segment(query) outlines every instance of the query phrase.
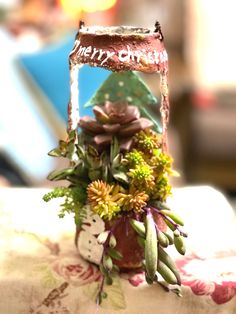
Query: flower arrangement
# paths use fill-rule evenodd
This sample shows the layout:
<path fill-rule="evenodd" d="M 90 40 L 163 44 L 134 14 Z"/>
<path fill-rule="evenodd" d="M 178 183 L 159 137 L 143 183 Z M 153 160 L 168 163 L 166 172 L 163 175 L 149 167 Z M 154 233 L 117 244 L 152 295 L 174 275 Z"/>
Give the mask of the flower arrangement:
<path fill-rule="evenodd" d="M 58 197 L 64 198 L 58 215 L 63 218 L 66 213 L 73 213 L 77 229 L 76 234 L 76 241 L 81 255 L 88 260 L 99 265 L 102 274 L 101 285 L 97 298 L 100 303 L 105 296 L 103 292 L 103 284 L 112 284 L 114 276 L 121 271 L 129 269 L 143 269 L 148 284 L 159 283 L 166 291 L 172 291 L 180 295 L 181 280 L 174 262 L 165 250 L 168 246 L 173 245 L 180 254 L 185 254 L 184 239 L 187 235 L 180 229 L 184 222 L 167 207 L 166 201 L 171 192 L 170 176 L 178 174 L 172 169 L 173 158 L 166 152 L 165 141 L 165 134 L 161 133 L 159 125 L 150 112 L 146 105 L 158 102 L 136 73 L 130 71 L 112 73 L 90 101 L 89 105 L 93 105 L 94 117 L 81 117 L 78 122 L 79 133 L 76 128 L 68 130 L 68 137 L 66 141 L 60 140 L 58 147 L 49 152 L 50 156 L 65 158 L 69 160 L 69 166 L 65 169 L 53 171 L 47 178 L 53 181 L 66 180 L 69 185 L 55 188 L 44 196 L 45 202 Z"/>

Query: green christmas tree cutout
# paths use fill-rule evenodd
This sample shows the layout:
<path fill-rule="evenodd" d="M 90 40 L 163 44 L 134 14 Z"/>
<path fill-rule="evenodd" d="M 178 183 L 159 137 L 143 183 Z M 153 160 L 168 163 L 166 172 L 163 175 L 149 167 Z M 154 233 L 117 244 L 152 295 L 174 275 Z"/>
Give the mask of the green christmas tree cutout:
<path fill-rule="evenodd" d="M 156 118 L 153 118 L 153 114 L 148 107 L 151 106 L 157 106 L 158 102 L 157 98 L 153 95 L 148 87 L 138 75 L 133 72 L 129 72 L 115 72 L 111 73 L 92 97 L 84 106 L 87 107 L 102 104 L 106 101 L 116 102 L 119 101 L 126 101 L 130 104 L 137 106 L 140 109 L 142 116 L 146 117 L 152 121 L 153 121 L 155 130 L 160 133 L 161 129 L 159 124 Z"/>

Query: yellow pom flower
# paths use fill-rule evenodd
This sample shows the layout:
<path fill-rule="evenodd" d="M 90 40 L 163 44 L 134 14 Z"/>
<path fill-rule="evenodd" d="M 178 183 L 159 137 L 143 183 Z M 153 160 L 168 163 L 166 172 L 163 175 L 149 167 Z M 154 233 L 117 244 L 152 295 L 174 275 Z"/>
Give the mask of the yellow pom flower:
<path fill-rule="evenodd" d="M 128 194 L 125 199 L 124 201 L 123 210 L 130 211 L 140 212 L 147 204 L 146 202 L 148 201 L 149 197 L 145 192 L 135 191 L 131 194 Z"/>
<path fill-rule="evenodd" d="M 153 187 L 155 183 L 154 180 L 153 171 L 151 167 L 147 164 L 138 164 L 134 169 L 130 169 L 130 170 L 127 175 L 131 177 L 131 186 L 134 186 L 137 190 L 142 191 L 149 191 Z"/>
<path fill-rule="evenodd" d="M 161 135 L 148 128 L 146 129 L 141 131 L 134 136 L 134 140 L 135 146 L 136 147 L 143 152 L 148 155 L 152 155 L 154 150 L 160 148 L 161 146 Z"/>
<path fill-rule="evenodd" d="M 118 185 L 111 185 L 101 180 L 97 180 L 89 184 L 87 189 L 88 199 L 88 203 L 91 207 L 92 210 L 96 213 L 102 218 L 106 220 L 110 220 L 114 217 L 121 211 L 121 207 L 123 204 L 125 195 L 120 192 L 122 188 Z"/>

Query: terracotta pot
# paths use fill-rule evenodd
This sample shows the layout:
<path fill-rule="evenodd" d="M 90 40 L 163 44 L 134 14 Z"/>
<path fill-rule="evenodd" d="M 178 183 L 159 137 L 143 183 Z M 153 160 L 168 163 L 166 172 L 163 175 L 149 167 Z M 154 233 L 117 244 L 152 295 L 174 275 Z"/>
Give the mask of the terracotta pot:
<path fill-rule="evenodd" d="M 141 267 L 144 256 L 144 249 L 138 244 L 136 231 L 133 229 L 129 221 L 130 219 L 135 217 L 128 216 L 124 216 L 117 221 L 117 220 L 106 223 L 106 229 L 111 229 L 117 241 L 116 251 L 117 249 L 123 256 L 122 260 L 118 261 L 113 260 L 115 264 L 120 267 L 121 270 L 129 270 L 136 269 Z M 161 216 L 154 212 L 153 211 L 153 216 L 158 227 L 162 231 L 166 231 L 167 227 Z"/>
<path fill-rule="evenodd" d="M 130 217 L 124 216 L 118 220 L 114 220 L 110 222 L 106 223 L 106 229 L 111 229 L 117 241 L 117 245 L 116 245 L 115 249 L 121 253 L 123 257 L 122 260 L 114 260 L 114 263 L 123 270 L 134 269 L 140 268 L 142 266 L 142 262 L 144 255 L 143 248 L 138 244 L 137 239 L 137 234 L 130 224 Z"/>
<path fill-rule="evenodd" d="M 113 262 L 123 271 L 141 268 L 144 255 L 144 251 L 142 247 L 138 244 L 136 231 L 132 227 L 130 223 L 130 219 L 135 217 L 135 215 L 124 215 L 123 217 L 109 221 L 104 224 L 98 216 L 96 214 L 95 218 L 91 219 L 87 221 L 86 228 L 90 228 L 87 225 L 89 224 L 98 223 L 101 228 L 93 233 L 95 234 L 89 238 L 85 238 L 82 233 L 81 229 L 77 229 L 76 232 L 75 242 L 77 246 L 82 257 L 93 263 L 98 264 L 100 263 L 103 252 L 103 246 L 98 244 L 96 238 L 99 233 L 105 230 L 111 230 L 115 237 L 117 242 L 115 249 L 121 253 L 123 257 L 122 260 L 114 260 Z M 167 227 L 161 216 L 154 212 L 152 212 L 153 216 L 158 227 L 161 231 L 165 231 Z M 100 223 L 102 222 L 103 226 L 103 230 Z M 142 218 L 140 215 L 139 219 Z M 93 227 L 93 229 L 97 229 Z M 100 219 L 99 223 L 98 221 Z"/>

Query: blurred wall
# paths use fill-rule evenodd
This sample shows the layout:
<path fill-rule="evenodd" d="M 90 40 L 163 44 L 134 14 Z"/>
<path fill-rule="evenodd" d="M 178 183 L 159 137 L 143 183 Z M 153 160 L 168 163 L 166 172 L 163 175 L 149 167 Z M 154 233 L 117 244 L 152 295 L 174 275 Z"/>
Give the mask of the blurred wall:
<path fill-rule="evenodd" d="M 236 76 L 235 72 L 236 68 L 236 45 L 235 41 L 236 21 L 235 17 L 236 7 L 236 0 L 230 0 L 218 1 L 212 0 L 191 0 L 185 1 L 186 5 L 186 12 L 187 16 L 185 33 L 186 51 L 186 56 L 190 67 L 191 67 L 194 84 L 199 87 L 220 88 L 236 88 Z"/>

